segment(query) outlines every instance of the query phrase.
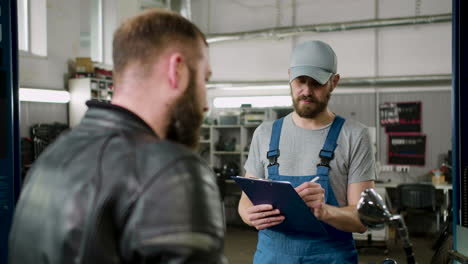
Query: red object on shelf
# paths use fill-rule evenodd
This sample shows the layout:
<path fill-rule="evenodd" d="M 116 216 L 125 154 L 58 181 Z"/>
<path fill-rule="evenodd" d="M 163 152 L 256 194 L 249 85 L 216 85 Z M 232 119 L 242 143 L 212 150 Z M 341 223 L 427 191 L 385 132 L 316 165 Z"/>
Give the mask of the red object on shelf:
<path fill-rule="evenodd" d="M 101 78 L 112 79 L 112 71 L 99 68 L 95 68 L 95 71 L 96 77 Z"/>

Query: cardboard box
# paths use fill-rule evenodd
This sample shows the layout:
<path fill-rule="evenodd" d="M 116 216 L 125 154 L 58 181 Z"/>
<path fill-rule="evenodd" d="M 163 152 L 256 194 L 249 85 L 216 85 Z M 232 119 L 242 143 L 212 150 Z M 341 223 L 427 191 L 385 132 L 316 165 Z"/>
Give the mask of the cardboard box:
<path fill-rule="evenodd" d="M 75 71 L 81 73 L 93 73 L 94 71 L 94 62 L 92 62 L 91 58 L 87 57 L 77 57 L 75 60 Z"/>
<path fill-rule="evenodd" d="M 435 185 L 439 184 L 443 184 L 447 183 L 445 181 L 445 176 L 443 175 L 439 176 L 432 176 L 432 183 Z"/>

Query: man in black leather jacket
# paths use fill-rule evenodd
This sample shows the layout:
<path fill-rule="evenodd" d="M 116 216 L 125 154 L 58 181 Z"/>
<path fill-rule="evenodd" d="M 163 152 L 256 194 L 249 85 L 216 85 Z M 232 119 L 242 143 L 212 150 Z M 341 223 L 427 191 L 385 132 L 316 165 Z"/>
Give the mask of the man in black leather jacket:
<path fill-rule="evenodd" d="M 123 23 L 114 35 L 113 50 L 115 91 L 111 104 L 90 101 L 88 110 L 80 124 L 67 134 L 62 136 L 42 154 L 29 173 L 16 210 L 9 245 L 9 264 L 106 263 L 221 263 L 225 260 L 222 254 L 224 234 L 224 227 L 220 198 L 214 175 L 206 163 L 193 153 L 198 138 L 198 132 L 206 106 L 205 82 L 209 79 L 211 72 L 208 60 L 206 40 L 201 32 L 189 21 L 174 13 L 155 9 L 146 12 Z"/>

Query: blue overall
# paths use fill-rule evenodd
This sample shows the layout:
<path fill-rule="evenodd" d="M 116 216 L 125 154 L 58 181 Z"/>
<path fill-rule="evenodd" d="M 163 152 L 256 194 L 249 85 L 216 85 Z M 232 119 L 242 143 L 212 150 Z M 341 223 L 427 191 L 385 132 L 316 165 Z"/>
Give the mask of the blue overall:
<path fill-rule="evenodd" d="M 335 264 L 358 263 L 358 258 L 353 239 L 351 233 L 341 231 L 323 222 L 324 228 L 328 231 L 328 235 L 321 237 L 309 235 L 305 233 L 291 232 L 280 232 L 269 228 L 259 231 L 257 249 L 254 258 L 254 264 L 264 264 L 279 263 L 283 264 L 306 263 L 320 263 Z M 267 156 L 270 162 L 268 166 L 268 178 L 274 180 L 289 181 L 295 187 L 318 176 L 321 178 L 317 181 L 325 191 L 325 203 L 335 206 L 339 206 L 329 181 L 329 162 L 334 156 L 334 151 L 337 145 L 336 142 L 345 119 L 341 117 L 336 116 L 331 126 L 323 147 L 319 154 L 321 161 L 317 166 L 317 175 L 303 176 L 288 176 L 280 175 L 278 171 L 279 165 L 277 161 L 280 154 L 279 148 L 279 144 L 283 118 L 276 120 L 273 125 L 272 133 L 268 152 Z"/>

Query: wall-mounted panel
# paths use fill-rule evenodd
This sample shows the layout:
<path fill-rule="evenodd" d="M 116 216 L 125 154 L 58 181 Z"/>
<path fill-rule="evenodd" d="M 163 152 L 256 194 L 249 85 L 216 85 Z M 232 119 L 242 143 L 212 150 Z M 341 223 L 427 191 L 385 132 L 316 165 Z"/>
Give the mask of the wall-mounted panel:
<path fill-rule="evenodd" d="M 419 177 L 423 177 L 432 169 L 440 166 L 442 155 L 447 154 L 447 151 L 451 149 L 451 95 L 450 91 L 438 91 L 440 92 L 396 93 L 380 93 L 380 103 L 389 102 L 395 102 L 418 101 L 422 102 L 422 128 L 421 132 L 427 136 L 426 141 L 426 162 L 424 167 L 412 167 L 409 174 Z M 387 143 L 388 138 L 384 128 L 380 126 L 380 146 L 379 150 L 382 163 L 386 163 Z"/>

